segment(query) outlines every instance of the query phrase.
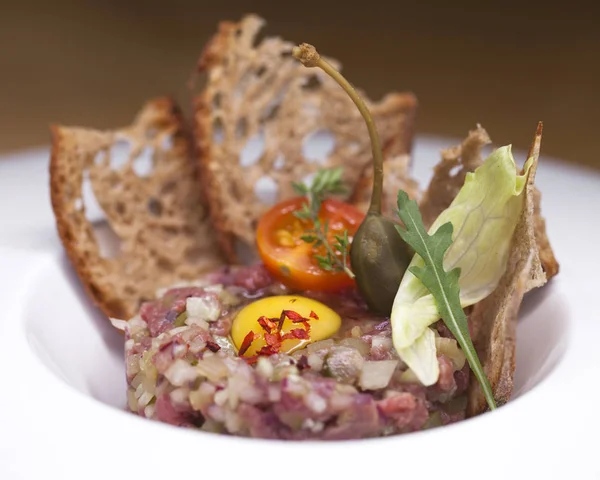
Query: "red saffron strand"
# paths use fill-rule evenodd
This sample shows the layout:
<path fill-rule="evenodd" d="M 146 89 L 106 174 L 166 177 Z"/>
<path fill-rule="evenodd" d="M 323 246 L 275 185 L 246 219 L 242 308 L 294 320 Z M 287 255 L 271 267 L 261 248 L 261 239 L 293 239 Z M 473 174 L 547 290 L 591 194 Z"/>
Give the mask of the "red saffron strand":
<path fill-rule="evenodd" d="M 308 339 L 310 338 L 308 333 L 306 330 L 302 329 L 294 329 L 289 333 L 292 333 L 296 339 Z"/>
<path fill-rule="evenodd" d="M 254 340 L 255 339 L 255 335 L 253 331 L 251 331 L 245 336 L 239 351 L 239 356 L 243 356 L 249 348 Z"/>
<path fill-rule="evenodd" d="M 207 347 L 210 351 L 215 352 L 219 351 L 221 348 L 218 344 L 212 341 L 208 341 L 206 344 Z"/>
<path fill-rule="evenodd" d="M 278 329 L 276 329 L 280 332 L 282 328 L 286 317 L 285 312 L 285 310 L 283 310 L 279 318 L 278 325 Z"/>
<path fill-rule="evenodd" d="M 258 320 L 259 325 L 268 333 L 271 333 L 277 326 L 277 324 L 275 323 L 270 319 L 265 316 L 261 316 Z"/>
<path fill-rule="evenodd" d="M 298 313 L 292 310 L 285 310 L 283 311 L 285 315 L 285 316 L 294 322 L 299 322 L 305 319 L 304 318 Z"/>

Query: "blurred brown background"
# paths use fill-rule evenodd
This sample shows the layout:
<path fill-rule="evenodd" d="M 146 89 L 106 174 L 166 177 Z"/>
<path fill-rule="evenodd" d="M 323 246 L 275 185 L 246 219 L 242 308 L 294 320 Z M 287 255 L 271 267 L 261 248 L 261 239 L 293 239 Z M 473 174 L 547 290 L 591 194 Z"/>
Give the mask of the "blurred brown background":
<path fill-rule="evenodd" d="M 331 0 L 292 2 L 224 0 L 117 1 L 27 0 L 21 2 L 2 0 L 0 10 L 0 152 L 48 143 L 48 123 L 79 124 L 104 128 L 127 124 L 143 101 L 152 96 L 173 93 L 182 104 L 190 101 L 185 84 L 203 45 L 222 19 L 237 19 L 245 12 L 256 12 L 268 20 L 268 34 L 278 34 L 296 42 L 306 41 L 315 44 L 321 52 L 342 60 L 347 77 L 377 98 L 390 89 L 413 90 L 420 100 L 419 132 L 462 136 L 478 122 L 485 126 L 496 143 L 512 143 L 517 147 L 527 147 L 539 118 L 545 121 L 544 153 L 600 168 L 600 155 L 596 154 L 600 89 L 600 36 L 593 11 L 582 9 L 572 2 L 529 4 L 509 7 L 484 3 L 430 2 L 339 1 Z"/>

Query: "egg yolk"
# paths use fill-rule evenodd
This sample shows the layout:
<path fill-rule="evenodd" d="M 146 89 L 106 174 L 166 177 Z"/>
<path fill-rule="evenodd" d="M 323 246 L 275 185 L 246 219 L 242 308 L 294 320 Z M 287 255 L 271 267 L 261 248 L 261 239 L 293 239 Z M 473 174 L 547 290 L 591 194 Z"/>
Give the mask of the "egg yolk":
<path fill-rule="evenodd" d="M 263 298 L 252 303 L 243 308 L 236 316 L 233 321 L 231 331 L 232 340 L 240 355 L 247 357 L 264 354 L 283 353 L 291 353 L 302 348 L 311 343 L 329 338 L 337 332 L 341 325 L 341 317 L 332 309 L 320 302 L 306 297 L 291 295 L 283 295 Z"/>

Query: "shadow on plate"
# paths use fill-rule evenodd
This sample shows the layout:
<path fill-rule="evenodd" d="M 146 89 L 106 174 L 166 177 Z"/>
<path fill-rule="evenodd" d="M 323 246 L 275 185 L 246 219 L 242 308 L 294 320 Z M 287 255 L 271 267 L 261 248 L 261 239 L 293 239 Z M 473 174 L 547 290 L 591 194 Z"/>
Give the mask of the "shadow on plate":
<path fill-rule="evenodd" d="M 552 281 L 546 287 L 529 292 L 525 297 L 520 312 L 517 333 L 517 344 L 516 351 L 517 367 L 515 375 L 513 398 L 519 397 L 532 389 L 549 376 L 564 354 L 568 345 L 571 320 L 566 296 L 560 290 L 558 282 Z"/>
<path fill-rule="evenodd" d="M 31 347 L 45 365 L 62 380 L 81 392 L 102 402 L 122 409 L 126 401 L 126 383 L 124 367 L 124 337 L 111 325 L 109 321 L 88 299 L 66 256 L 62 252 L 42 270 L 32 286 L 30 298 L 25 310 L 25 322 L 27 334 Z"/>
<path fill-rule="evenodd" d="M 94 323 L 95 327 L 100 334 L 106 346 L 113 355 L 121 355 L 124 359 L 124 336 L 117 330 L 113 327 L 109 320 L 100 309 L 91 302 L 82 284 L 72 266 L 65 253 L 62 253 L 59 263 L 65 274 L 70 286 L 77 295 L 81 302 L 82 307 L 85 308 L 86 314 Z"/>

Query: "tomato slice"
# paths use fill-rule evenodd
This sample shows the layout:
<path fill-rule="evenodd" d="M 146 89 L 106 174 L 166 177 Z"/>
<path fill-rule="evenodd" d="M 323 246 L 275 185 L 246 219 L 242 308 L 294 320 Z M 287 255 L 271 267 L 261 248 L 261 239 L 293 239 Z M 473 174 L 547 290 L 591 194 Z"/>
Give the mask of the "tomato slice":
<path fill-rule="evenodd" d="M 310 222 L 301 220 L 295 216 L 294 212 L 300 210 L 306 197 L 298 197 L 278 204 L 265 213 L 259 221 L 257 229 L 257 243 L 259 253 L 267 269 L 272 276 L 290 288 L 300 290 L 337 291 L 354 285 L 354 281 L 345 272 L 333 272 L 322 269 L 314 257 L 315 253 L 322 255 L 326 253 L 323 246 L 317 248 L 299 238 L 314 226 Z M 347 230 L 349 238 L 352 238 L 364 218 L 364 214 L 351 205 L 335 199 L 327 199 L 322 204 L 319 216 L 321 223 L 328 219 L 330 244 L 335 241 L 334 236 Z"/>

